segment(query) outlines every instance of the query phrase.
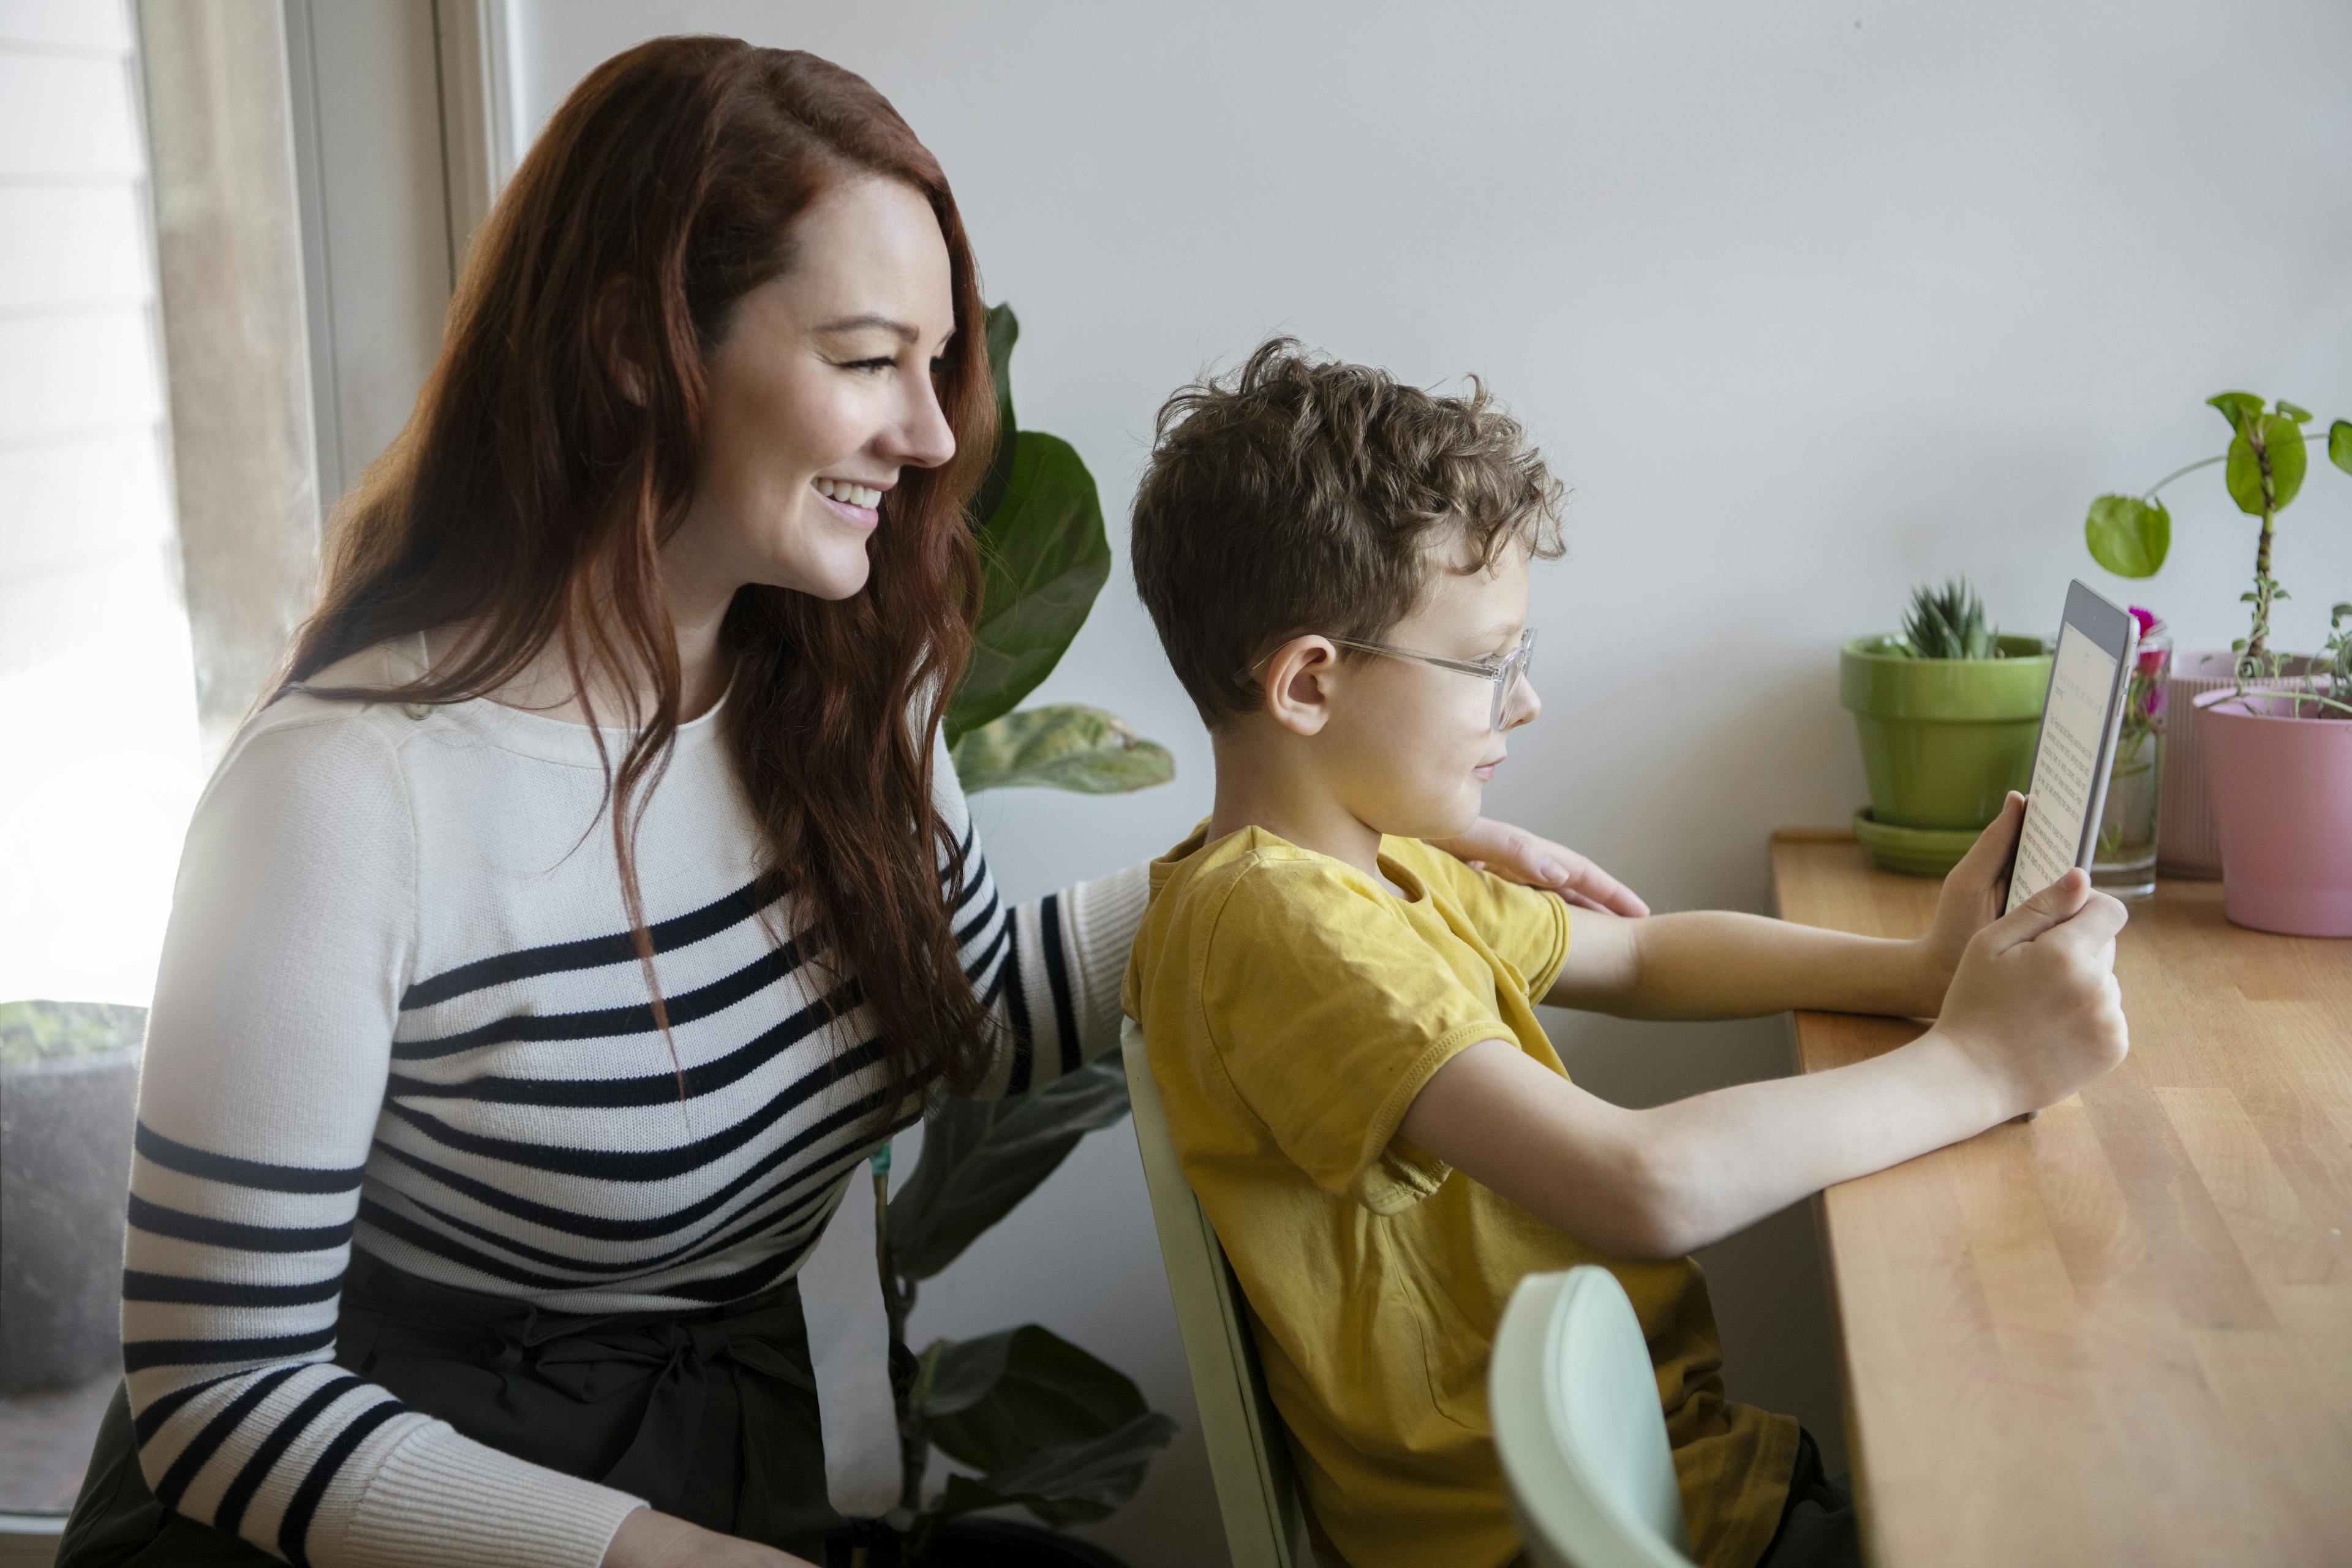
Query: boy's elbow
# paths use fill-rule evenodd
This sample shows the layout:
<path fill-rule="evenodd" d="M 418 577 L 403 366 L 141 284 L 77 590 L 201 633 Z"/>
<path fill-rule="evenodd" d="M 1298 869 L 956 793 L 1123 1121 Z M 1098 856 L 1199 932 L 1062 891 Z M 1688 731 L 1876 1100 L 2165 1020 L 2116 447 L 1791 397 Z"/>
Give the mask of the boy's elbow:
<path fill-rule="evenodd" d="M 1685 1179 L 1688 1167 L 1664 1141 L 1646 1138 L 1636 1144 L 1626 1165 L 1627 1194 L 1622 1208 L 1622 1234 L 1613 1239 L 1612 1249 L 1628 1261 L 1662 1262 L 1683 1258 L 1708 1240 L 1704 1220 Z"/>

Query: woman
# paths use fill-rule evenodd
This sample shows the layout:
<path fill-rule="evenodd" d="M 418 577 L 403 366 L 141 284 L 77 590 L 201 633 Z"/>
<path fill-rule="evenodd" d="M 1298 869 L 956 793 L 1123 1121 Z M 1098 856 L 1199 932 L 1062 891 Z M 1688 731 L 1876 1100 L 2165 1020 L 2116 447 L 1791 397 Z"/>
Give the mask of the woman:
<path fill-rule="evenodd" d="M 998 900 L 938 735 L 940 704 L 968 653 L 978 579 L 962 508 L 988 458 L 992 410 L 973 258 L 938 163 L 867 83 L 815 58 L 711 38 L 667 38 L 625 53 L 591 74 L 553 118 L 472 250 L 439 362 L 407 429 L 344 506 L 323 595 L 274 698 L 234 742 L 192 825 L 149 1033 L 125 1276 L 125 1390 L 108 1417 L 61 1563 L 769 1564 L 820 1556 L 840 1519 L 827 1500 L 817 1387 L 795 1279 L 861 1159 L 938 1091 L 998 1095 L 1048 1082 L 1116 1038 L 1118 984 L 1144 895 L 1140 867 L 1010 910 Z M 1459 848 L 1534 867 L 1566 852 L 1496 827 Z M 1612 882 L 1568 858 L 1583 891 L 1630 903 Z"/>

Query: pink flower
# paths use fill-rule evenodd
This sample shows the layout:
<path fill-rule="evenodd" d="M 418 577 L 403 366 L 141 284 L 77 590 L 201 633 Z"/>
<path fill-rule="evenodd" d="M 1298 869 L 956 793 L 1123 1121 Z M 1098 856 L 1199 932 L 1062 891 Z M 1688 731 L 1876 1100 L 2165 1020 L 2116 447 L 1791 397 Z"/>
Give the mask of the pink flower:
<path fill-rule="evenodd" d="M 2141 606 L 2129 606 L 2129 612 L 2137 624 L 2139 639 L 2145 644 L 2164 630 L 2165 623 L 2152 612 Z M 2152 680 L 2163 673 L 2168 649 L 2158 647 L 2144 649 L 2137 658 L 2136 668 L 2138 674 Z"/>

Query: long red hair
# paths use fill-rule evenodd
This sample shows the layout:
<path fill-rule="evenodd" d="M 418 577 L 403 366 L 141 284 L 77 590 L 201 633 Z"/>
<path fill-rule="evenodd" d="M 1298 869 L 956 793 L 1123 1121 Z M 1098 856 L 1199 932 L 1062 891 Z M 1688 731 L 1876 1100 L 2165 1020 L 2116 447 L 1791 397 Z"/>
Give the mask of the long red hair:
<path fill-rule="evenodd" d="M 593 726 L 592 669 L 655 696 L 621 715 L 635 735 L 608 770 L 608 814 L 625 914 L 651 986 L 655 978 L 634 853 L 635 826 L 676 742 L 682 679 L 661 577 L 660 548 L 686 518 L 706 409 L 705 358 L 726 336 L 740 297 L 790 266 L 792 220 L 833 182 L 868 174 L 901 180 L 929 200 L 950 258 L 956 336 L 938 392 L 959 453 L 944 468 L 908 470 L 885 499 L 866 587 L 840 603 L 759 584 L 737 592 L 720 634 L 733 669 L 723 724 L 766 844 L 768 877 L 803 896 L 828 969 L 855 978 L 883 1043 L 895 1117 L 934 1082 L 968 1087 L 989 1059 L 988 1024 L 960 963 L 942 883 L 961 880 L 963 860 L 931 801 L 931 746 L 943 702 L 968 658 L 980 577 L 964 508 L 990 458 L 994 415 L 979 284 L 967 237 L 942 169 L 884 97 L 862 79 L 816 56 L 683 36 L 648 41 L 602 64 L 563 101 L 473 243 L 453 300 L 441 353 L 405 428 L 339 508 L 321 602 L 299 632 L 279 691 L 383 640 L 464 622 L 474 633 L 446 666 L 400 688 L 304 688 L 332 699 L 437 703 L 478 697 L 509 681 L 555 642 Z"/>

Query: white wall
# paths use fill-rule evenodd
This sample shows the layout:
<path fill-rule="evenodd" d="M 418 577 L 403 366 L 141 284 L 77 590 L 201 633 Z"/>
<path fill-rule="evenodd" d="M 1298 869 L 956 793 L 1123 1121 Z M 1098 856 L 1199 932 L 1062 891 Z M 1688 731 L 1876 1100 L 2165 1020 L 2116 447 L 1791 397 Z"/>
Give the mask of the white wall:
<path fill-rule="evenodd" d="M 2069 575 L 2168 614 L 2191 647 L 2236 636 L 2253 537 L 2209 472 L 2175 489 L 2176 558 L 2156 583 L 2126 586 L 2095 572 L 2080 544 L 2086 502 L 2221 447 L 2207 394 L 2241 386 L 2352 416 L 2352 16 L 2339 0 L 1986 3 L 1458 6 L 1271 4 L 787 6 L 762 0 L 518 0 L 515 43 L 530 129 L 595 61 L 653 32 L 715 30 L 818 51 L 871 77 L 942 157 L 964 205 L 992 298 L 1015 302 L 1025 328 L 1013 374 L 1022 423 L 1072 438 L 1100 479 L 1118 536 L 1160 399 L 1276 329 L 1422 382 L 1480 372 L 1516 407 L 1572 487 L 1570 557 L 1537 578 L 1547 710 L 1490 792 L 1490 808 L 1590 850 L 1663 907 L 1765 905 L 1767 834 L 1784 824 L 1843 824 L 1865 792 L 1832 674 L 1840 638 L 1892 627 L 1915 581 L 1968 572 L 2011 629 L 2052 630 Z M 959 1334 L 1035 1315 L 1133 1371 L 1165 1409 L 1191 1414 L 1130 1143 L 1105 1134 L 930 1296 L 918 1331 Z M 1110 705 L 1176 750 L 1179 783 L 1129 801 L 991 796 L 981 812 L 1000 878 L 1022 895 L 1150 855 L 1182 835 L 1210 798 L 1206 744 L 1127 585 L 1123 542 L 1118 576 L 1045 698 Z M 1735 1394 L 1798 1412 L 1837 1450 L 1835 1374 L 1811 1224 L 1800 1210 L 1710 1254 Z M 1547 1022 L 1583 1082 L 1643 1104 L 1787 1066 L 1784 1026 L 1637 1026 L 1554 1013 Z M 2283 642 L 2312 647 L 2332 599 L 2352 597 L 2352 478 L 2318 467 L 2282 529 Z M 1211 1561 L 1198 1452 L 1180 1447 L 1140 1502 L 1102 1532 L 1144 1567 Z"/>

